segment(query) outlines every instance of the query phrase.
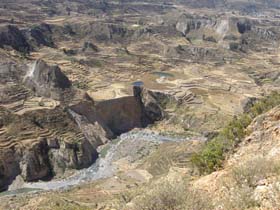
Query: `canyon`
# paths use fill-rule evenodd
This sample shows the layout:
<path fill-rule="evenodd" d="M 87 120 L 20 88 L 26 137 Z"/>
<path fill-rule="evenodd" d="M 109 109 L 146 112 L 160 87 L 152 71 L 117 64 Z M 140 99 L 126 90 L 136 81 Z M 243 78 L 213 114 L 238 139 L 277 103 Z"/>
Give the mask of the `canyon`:
<path fill-rule="evenodd" d="M 216 137 L 231 120 L 249 111 L 257 103 L 273 93 L 280 91 L 280 48 L 279 0 L 227 0 L 175 0 L 169 1 L 159 0 L 125 1 L 66 0 L 62 1 L 52 0 L 41 1 L 37 0 L 0 0 L 0 191 L 1 209 L 46 209 L 53 205 L 53 209 L 137 209 L 137 199 L 142 197 L 138 191 L 149 192 L 149 187 L 163 179 L 190 178 L 195 189 L 204 191 L 214 179 L 216 172 L 202 178 L 192 163 L 192 156 L 200 151 L 203 146 Z M 247 129 L 254 131 L 249 138 L 256 139 L 259 131 L 268 139 L 272 138 L 256 124 L 264 119 L 258 116 Z M 233 168 L 234 153 L 225 158 L 225 168 L 216 174 L 221 177 Z M 246 159 L 242 149 L 250 155 L 256 152 L 245 147 L 249 141 L 247 137 L 235 152 Z M 262 113 L 268 125 L 278 116 L 267 117 L 279 112 L 277 108 L 267 114 Z M 278 139 L 277 124 L 269 130 L 274 139 L 266 141 L 271 144 Z M 215 185 L 219 190 L 209 193 L 221 196 L 220 187 Z M 56 202 L 67 207 L 56 207 Z"/>
<path fill-rule="evenodd" d="M 67 169 L 80 169 L 88 167 L 94 163 L 98 156 L 97 147 L 106 143 L 111 139 L 134 128 L 142 128 L 154 122 L 163 118 L 163 110 L 158 104 L 161 102 L 149 92 L 142 87 L 134 86 L 134 95 L 96 102 L 94 102 L 86 92 L 80 91 L 72 87 L 70 81 L 61 71 L 58 66 L 49 66 L 42 60 L 37 60 L 31 67 L 26 76 L 24 76 L 23 83 L 32 90 L 38 99 L 37 108 L 26 108 L 24 105 L 28 98 L 26 97 L 22 105 L 17 105 L 15 114 L 9 108 L 4 106 L 2 111 L 4 114 L 1 119 L 2 123 L 1 134 L 1 154 L 3 158 L 1 162 L 1 189 L 5 189 L 19 175 L 26 181 L 34 181 L 48 179 L 56 175 L 62 174 Z M 45 108 L 45 104 L 41 97 L 49 98 L 58 101 L 51 107 Z M 11 157 L 11 159 L 6 159 L 3 157 Z M 36 107 L 36 100 L 34 104 Z"/>

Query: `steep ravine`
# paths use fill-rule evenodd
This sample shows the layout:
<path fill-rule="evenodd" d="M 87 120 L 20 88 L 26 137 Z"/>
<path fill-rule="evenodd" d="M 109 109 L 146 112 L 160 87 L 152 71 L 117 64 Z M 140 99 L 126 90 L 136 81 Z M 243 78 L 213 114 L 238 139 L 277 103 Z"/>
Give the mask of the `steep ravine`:
<path fill-rule="evenodd" d="M 144 149 L 147 153 L 153 150 L 155 146 L 164 142 L 171 141 L 177 141 L 189 140 L 184 138 L 168 136 L 164 136 L 147 128 L 143 129 L 136 129 L 120 135 L 119 137 L 112 142 L 107 143 L 105 146 L 107 147 L 105 157 L 100 156 L 95 163 L 88 168 L 80 170 L 76 172 L 71 176 L 65 179 L 45 181 L 20 183 L 17 190 L 11 190 L 2 194 L 3 195 L 12 195 L 29 192 L 31 191 L 52 190 L 66 189 L 70 187 L 75 186 L 87 182 L 110 177 L 114 175 L 117 170 L 117 166 L 113 163 L 122 158 L 127 158 L 132 162 L 136 161 L 141 158 L 138 153 L 139 149 L 143 150 Z"/>
<path fill-rule="evenodd" d="M 73 154 L 68 150 L 75 147 L 64 145 L 65 143 L 52 140 L 47 140 L 46 151 L 46 159 L 50 161 L 50 166 L 49 170 L 59 171 L 61 166 L 67 169 L 69 164 L 74 156 L 80 154 L 78 160 L 82 162 L 77 165 L 82 167 L 72 167 L 72 169 L 82 169 L 74 173 L 71 177 L 60 179 L 55 179 L 47 181 L 36 181 L 41 180 L 39 176 L 35 181 L 21 178 L 22 173 L 10 187 L 10 191 L 3 194 L 15 194 L 32 190 L 49 190 L 64 189 L 68 187 L 80 184 L 84 182 L 109 177 L 114 175 L 116 169 L 113 163 L 117 160 L 126 157 L 136 160 L 140 158 L 137 153 L 140 148 L 145 148 L 146 153 L 152 150 L 154 146 L 166 141 L 180 141 L 184 139 L 167 136 L 163 136 L 144 127 L 156 121 L 164 118 L 164 112 L 161 106 L 161 100 L 165 100 L 164 95 L 148 90 L 143 87 L 134 86 L 134 95 L 126 97 L 113 99 L 96 103 L 89 101 L 82 101 L 76 104 L 68 106 L 66 109 L 70 118 L 78 126 L 84 137 L 83 141 L 79 143 L 82 147 L 75 150 Z M 94 157 L 93 161 L 87 160 L 92 152 L 98 150 L 101 154 L 102 146 L 107 147 L 105 155 L 99 155 L 100 158 Z M 33 165 L 33 160 L 30 159 L 29 165 Z M 91 162 L 89 168 L 87 165 Z"/>
<path fill-rule="evenodd" d="M 143 128 L 155 121 L 163 119 L 164 115 L 162 110 L 156 97 L 142 87 L 134 87 L 134 95 L 120 98 L 97 102 L 88 96 L 87 93 L 72 86 L 71 82 L 63 73 L 58 66 L 50 66 L 41 60 L 37 60 L 31 67 L 23 79 L 23 83 L 32 93 L 38 97 L 44 97 L 50 100 L 55 100 L 60 102 L 53 108 L 49 109 L 44 108 L 44 104 L 38 104 L 39 108 L 25 111 L 21 110 L 23 114 L 18 114 L 9 110 L 4 107 L 0 109 L 2 114 L 0 120 L 0 170 L 0 191 L 6 190 L 15 181 L 22 180 L 26 182 L 33 182 L 60 177 L 68 170 L 79 169 L 83 169 L 92 165 L 98 157 L 97 149 L 99 145 L 103 145 L 123 133 L 131 130 L 134 128 Z M 12 188 L 16 188 L 17 184 L 14 183 Z"/>

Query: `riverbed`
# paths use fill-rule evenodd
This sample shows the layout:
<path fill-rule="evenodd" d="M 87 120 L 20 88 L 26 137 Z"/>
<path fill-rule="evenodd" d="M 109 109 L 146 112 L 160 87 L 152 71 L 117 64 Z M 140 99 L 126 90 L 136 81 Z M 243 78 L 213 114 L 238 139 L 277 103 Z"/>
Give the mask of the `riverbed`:
<path fill-rule="evenodd" d="M 103 153 L 103 158 L 101 155 L 93 165 L 86 169 L 79 170 L 73 175 L 67 178 L 60 180 L 42 181 L 30 183 L 24 183 L 18 190 L 14 191 L 9 191 L 1 195 L 16 194 L 26 192 L 32 192 L 43 190 L 62 190 L 88 182 L 96 180 L 111 177 L 115 175 L 116 169 L 114 162 L 122 158 L 127 158 L 127 161 L 134 162 L 153 151 L 156 146 L 164 142 L 173 141 L 174 142 L 189 140 L 189 138 L 178 137 L 170 136 L 163 135 L 157 132 L 152 131 L 146 128 L 147 129 L 135 129 L 129 132 L 125 133 L 121 135 L 116 139 L 106 145 L 101 147 L 105 151 L 100 151 L 100 153 Z"/>

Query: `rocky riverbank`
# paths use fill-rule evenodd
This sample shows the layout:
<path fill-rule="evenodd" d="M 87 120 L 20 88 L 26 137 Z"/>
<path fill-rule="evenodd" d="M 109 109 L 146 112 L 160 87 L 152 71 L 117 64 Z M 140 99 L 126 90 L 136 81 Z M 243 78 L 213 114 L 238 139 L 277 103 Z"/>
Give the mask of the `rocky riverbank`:
<path fill-rule="evenodd" d="M 31 192 L 45 190 L 62 190 L 88 182 L 100 179 L 102 179 L 114 176 L 118 172 L 118 167 L 116 163 L 120 160 L 125 160 L 132 164 L 146 157 L 153 151 L 157 148 L 159 144 L 166 142 L 180 142 L 189 140 L 193 139 L 180 137 L 164 136 L 147 128 L 145 129 L 135 129 L 129 132 L 125 133 L 121 135 L 116 139 L 99 148 L 99 152 L 104 156 L 99 156 L 95 163 L 86 169 L 83 169 L 74 173 L 73 175 L 64 179 L 47 181 L 31 182 L 27 183 L 19 179 L 11 186 L 9 191 L 2 195 L 13 195 L 22 192 L 30 191 Z"/>

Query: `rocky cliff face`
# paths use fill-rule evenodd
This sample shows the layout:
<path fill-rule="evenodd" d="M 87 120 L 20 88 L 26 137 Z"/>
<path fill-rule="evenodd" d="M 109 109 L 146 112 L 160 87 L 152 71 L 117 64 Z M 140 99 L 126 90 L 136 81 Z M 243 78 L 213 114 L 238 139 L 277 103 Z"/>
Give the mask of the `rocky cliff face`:
<path fill-rule="evenodd" d="M 99 118 L 103 121 L 105 125 L 110 128 L 110 129 L 115 135 L 119 135 L 132 129 L 138 127 L 142 127 L 144 126 L 142 122 L 142 109 L 141 105 L 134 96 L 130 96 L 126 97 L 104 101 L 96 104 L 96 111 L 98 114 L 98 118 Z"/>
<path fill-rule="evenodd" d="M 97 159 L 98 155 L 96 148 L 96 143 L 91 139 L 80 132 L 78 127 L 70 117 L 68 113 L 60 108 L 53 110 L 42 110 L 24 114 L 23 116 L 9 115 L 2 121 L 0 131 L 1 171 L 1 189 L 6 189 L 16 176 L 20 175 L 24 181 L 35 181 L 50 178 L 56 175 L 61 175 L 66 169 L 81 169 L 89 166 Z"/>
<path fill-rule="evenodd" d="M 134 95 L 142 106 L 142 114 L 143 112 L 142 121 L 145 125 L 146 124 L 152 123 L 159 120 L 163 119 L 164 116 L 163 107 L 160 106 L 161 103 L 167 100 L 168 100 L 168 96 L 160 92 L 148 90 L 140 86 L 134 86 Z"/>
<path fill-rule="evenodd" d="M 42 46 L 53 47 L 55 46 L 52 36 L 52 30 L 51 26 L 45 23 L 41 23 L 43 24 L 33 26 L 33 27 L 29 29 L 24 33 L 28 40 L 28 42 L 34 48 Z"/>
<path fill-rule="evenodd" d="M 46 64 L 43 60 L 37 60 L 32 66 L 25 78 L 24 81 L 27 87 L 31 88 L 37 95 L 42 96 L 48 97 L 56 99 L 59 99 L 62 93 L 65 89 L 69 89 L 71 87 L 71 83 L 67 77 L 65 75 L 60 69 L 58 66 L 50 66 Z"/>
<path fill-rule="evenodd" d="M 12 148 L 6 148 L 2 150 L 1 151 L 0 159 L 1 157 L 0 167 L 0 191 L 6 190 L 8 186 L 20 172 L 20 168 L 18 162 L 18 161 L 16 158 L 16 153 L 14 149 Z"/>
<path fill-rule="evenodd" d="M 186 14 L 182 14 L 178 19 L 176 25 L 176 30 L 180 32 L 191 42 L 198 39 L 201 40 L 219 44 L 224 43 L 223 46 L 229 46 L 226 48 L 235 51 L 247 52 L 249 48 L 251 50 L 258 50 L 260 44 L 267 44 L 273 42 L 279 38 L 280 34 L 278 27 L 274 27 L 275 23 L 271 22 L 271 27 L 269 28 L 265 26 L 266 24 L 262 20 L 252 19 L 245 17 L 226 17 L 200 16 L 195 16 Z M 217 52 L 213 52 L 213 48 L 208 49 L 208 53 L 206 48 L 199 50 L 193 50 L 192 54 L 197 54 L 198 58 L 206 57 L 207 53 L 217 54 Z M 218 55 L 215 59 L 217 59 Z"/>
<path fill-rule="evenodd" d="M 47 139 L 43 139 L 32 143 L 32 145 L 25 145 L 29 148 L 23 149 L 24 148 L 18 149 L 13 148 L 7 149 L 1 148 L 1 174 L 0 189 L 1 191 L 7 189 L 8 185 L 12 183 L 15 178 L 20 175 L 24 181 L 28 182 L 33 181 L 49 179 L 56 175 L 61 175 L 68 169 L 80 169 L 88 167 L 97 159 L 98 155 L 97 151 L 89 141 L 85 139 L 81 139 L 77 142 L 69 143 L 60 140 L 55 145 L 49 143 L 55 140 L 51 138 Z"/>
<path fill-rule="evenodd" d="M 135 128 L 139 128 L 147 126 L 147 125 L 163 119 L 165 117 L 162 104 L 169 100 L 176 100 L 174 99 L 170 99 L 168 94 L 144 88 L 145 87 L 134 86 L 134 94 L 135 95 L 97 102 L 93 105 L 87 102 L 82 102 L 69 107 L 69 111 L 83 132 L 84 131 L 85 135 L 98 140 L 95 140 L 98 145 L 100 145 L 106 142 L 106 138 L 111 138 Z M 98 131 L 97 133 L 92 132 L 93 130 Z M 95 135 L 100 134 L 102 135 Z"/>
<path fill-rule="evenodd" d="M 205 17 L 196 17 L 185 15 L 181 15 L 183 16 L 180 16 L 176 25 L 176 29 L 184 35 L 186 35 L 190 32 L 194 30 L 198 30 L 205 27 L 214 28 L 218 23 L 218 21 L 217 20 Z"/>
<path fill-rule="evenodd" d="M 11 47 L 14 49 L 23 53 L 29 53 L 31 49 L 31 48 L 22 32 L 15 26 L 9 25 L 5 26 L 1 26 L 0 29 L 0 46 L 1 48 L 6 47 Z"/>
<path fill-rule="evenodd" d="M 14 114 L 5 108 L 1 110 L 0 139 L 0 149 L 1 153 L 0 162 L 1 169 L 0 186 L 1 190 L 6 189 L 18 175 L 26 182 L 47 179 L 61 175 L 68 169 L 80 169 L 88 167 L 98 158 L 97 147 L 104 144 L 114 137 L 137 127 L 144 127 L 153 122 L 162 119 L 164 115 L 161 104 L 167 97 L 165 94 L 143 88 L 134 87 L 134 95 L 115 99 L 98 102 L 94 102 L 85 94 L 77 90 L 72 90 L 70 81 L 60 70 L 58 66 L 48 66 L 43 60 L 38 60 L 33 65 L 24 80 L 24 84 L 33 91 L 38 96 L 42 96 L 61 100 L 61 105 L 50 109 L 44 109 L 44 104 L 37 104 L 43 108 Z M 6 102 L 11 102 L 10 95 L 7 93 Z M 26 100 L 30 97 L 26 94 L 22 99 Z M 15 104 L 19 98 L 18 93 L 15 99 Z M 9 72 L 5 70 L 3 74 Z"/>
<path fill-rule="evenodd" d="M 50 163 L 48 155 L 48 151 L 49 149 L 46 141 L 42 139 L 43 140 L 40 139 L 39 141 L 34 144 L 26 151 L 22 151 L 22 156 L 19 165 L 20 165 L 21 173 L 20 173 L 22 177 L 25 181 L 34 181 L 50 177 L 52 176 L 52 170 L 50 166 Z"/>

